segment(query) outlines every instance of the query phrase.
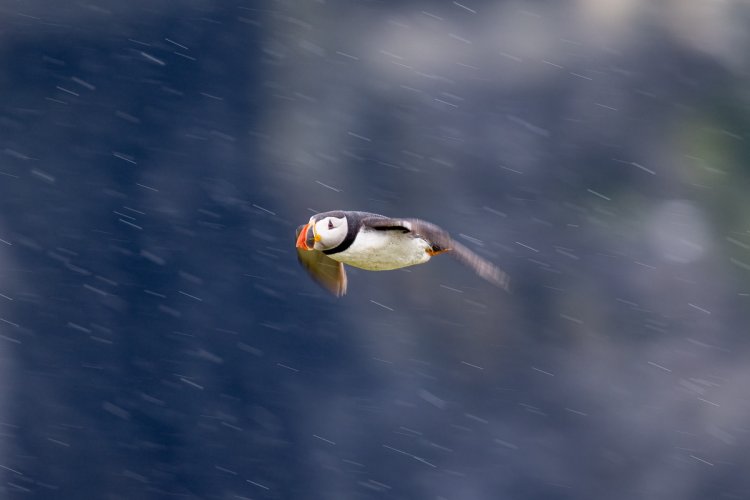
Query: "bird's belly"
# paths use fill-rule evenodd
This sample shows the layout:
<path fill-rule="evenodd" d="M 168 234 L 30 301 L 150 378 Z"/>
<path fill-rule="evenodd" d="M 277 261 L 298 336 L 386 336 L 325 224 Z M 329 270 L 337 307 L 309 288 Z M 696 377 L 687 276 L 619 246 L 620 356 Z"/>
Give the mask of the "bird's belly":
<path fill-rule="evenodd" d="M 344 251 L 329 255 L 333 259 L 352 266 L 368 270 L 391 270 L 427 262 L 431 256 L 425 251 L 431 246 L 424 240 L 396 230 L 389 231 L 371 230 L 366 230 L 358 234 L 352 245 Z"/>

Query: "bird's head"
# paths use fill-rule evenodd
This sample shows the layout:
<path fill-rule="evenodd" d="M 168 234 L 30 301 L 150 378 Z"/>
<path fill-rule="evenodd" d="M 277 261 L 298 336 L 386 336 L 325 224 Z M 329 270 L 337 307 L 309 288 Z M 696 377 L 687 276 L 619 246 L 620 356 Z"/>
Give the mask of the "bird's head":
<path fill-rule="evenodd" d="M 324 213 L 312 216 L 307 224 L 300 226 L 297 230 L 297 236 L 296 247 L 305 250 L 314 250 L 323 251 L 335 248 L 343 242 L 348 232 L 348 222 L 345 215 L 337 216 Z"/>

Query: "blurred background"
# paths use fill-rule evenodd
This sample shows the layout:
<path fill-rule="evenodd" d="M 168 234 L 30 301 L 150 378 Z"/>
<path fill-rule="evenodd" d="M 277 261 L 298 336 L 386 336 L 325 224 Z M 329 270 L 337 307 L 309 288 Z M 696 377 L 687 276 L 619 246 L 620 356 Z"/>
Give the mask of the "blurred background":
<path fill-rule="evenodd" d="M 0 2 L 0 494 L 3 498 L 410 499 L 750 499 L 750 341 L 750 5 L 743 0 L 377 1 L 4 0 Z M 495 289 L 446 256 L 403 271 L 375 273 L 349 269 L 349 295 L 337 301 L 316 286 L 296 264 L 294 230 L 314 213 L 336 208 L 429 219 L 511 274 L 511 293 Z"/>

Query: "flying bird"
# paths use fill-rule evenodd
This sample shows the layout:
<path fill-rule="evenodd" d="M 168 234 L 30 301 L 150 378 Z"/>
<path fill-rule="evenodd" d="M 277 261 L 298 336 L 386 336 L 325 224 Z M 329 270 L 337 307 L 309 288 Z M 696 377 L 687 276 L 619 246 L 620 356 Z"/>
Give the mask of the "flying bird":
<path fill-rule="evenodd" d="M 411 218 L 392 218 L 362 211 L 331 211 L 313 215 L 307 223 L 298 227 L 296 245 L 299 261 L 315 281 L 338 297 L 343 296 L 348 288 L 344 264 L 372 271 L 391 270 L 424 263 L 440 253 L 447 253 L 476 272 L 479 276 L 501 288 L 508 290 L 509 276 L 497 267 L 450 237 L 449 233 L 436 225 L 422 220 Z"/>

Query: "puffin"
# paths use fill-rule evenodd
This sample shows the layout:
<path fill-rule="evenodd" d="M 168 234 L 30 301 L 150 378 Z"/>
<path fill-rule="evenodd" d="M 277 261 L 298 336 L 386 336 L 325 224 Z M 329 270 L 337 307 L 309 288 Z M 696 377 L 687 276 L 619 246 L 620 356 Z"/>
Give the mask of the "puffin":
<path fill-rule="evenodd" d="M 452 238 L 447 231 L 434 224 L 415 218 L 393 218 L 368 212 L 334 210 L 313 215 L 306 224 L 299 226 L 296 231 L 296 246 L 299 262 L 315 281 L 335 296 L 340 297 L 348 291 L 345 264 L 366 270 L 377 271 L 392 270 L 425 263 L 438 254 L 447 253 L 471 269 L 482 278 L 507 291 L 510 279 L 505 272 Z"/>

